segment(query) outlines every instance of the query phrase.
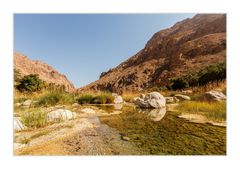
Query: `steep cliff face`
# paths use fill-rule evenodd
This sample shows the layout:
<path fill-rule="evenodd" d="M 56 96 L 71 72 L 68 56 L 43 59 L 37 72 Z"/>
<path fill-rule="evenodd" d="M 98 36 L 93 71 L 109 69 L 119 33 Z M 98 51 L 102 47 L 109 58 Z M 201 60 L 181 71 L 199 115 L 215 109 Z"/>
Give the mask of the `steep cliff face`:
<path fill-rule="evenodd" d="M 38 74 L 40 79 L 44 80 L 45 81 L 48 83 L 53 83 L 57 85 L 64 85 L 66 90 L 67 91 L 71 92 L 75 90 L 75 89 L 72 83 L 68 80 L 66 76 L 60 73 L 53 68 L 47 64 L 37 60 L 31 60 L 26 56 L 25 56 L 20 53 L 15 52 L 14 55 L 14 69 L 18 70 L 21 74 L 21 75 Z"/>
<path fill-rule="evenodd" d="M 128 90 L 133 91 L 145 89 L 154 86 L 164 86 L 168 84 L 172 78 L 180 77 L 192 71 L 196 71 L 212 64 L 224 61 L 226 58 L 226 14 L 199 14 L 190 19 L 186 19 L 177 23 L 170 28 L 155 33 L 151 39 L 147 43 L 145 47 L 135 55 L 131 57 L 116 67 L 111 69 L 107 72 L 101 74 L 100 79 L 90 84 L 79 89 L 79 91 L 90 90 L 106 90 L 120 93 L 124 90 Z"/>

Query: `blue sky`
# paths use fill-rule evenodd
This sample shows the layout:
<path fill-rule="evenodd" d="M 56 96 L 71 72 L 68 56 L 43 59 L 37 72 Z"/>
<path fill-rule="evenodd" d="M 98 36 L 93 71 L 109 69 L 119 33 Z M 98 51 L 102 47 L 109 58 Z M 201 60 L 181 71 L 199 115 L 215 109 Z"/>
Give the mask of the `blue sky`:
<path fill-rule="evenodd" d="M 36 60 L 40 60 L 47 63 L 60 72 L 66 75 L 71 82 L 77 87 L 83 86 L 98 79 L 101 72 L 105 71 L 116 66 L 142 49 L 153 34 L 162 29 L 170 27 L 177 22 L 187 18 L 191 18 L 195 14 L 14 14 L 14 50 L 26 55 L 31 59 Z"/>

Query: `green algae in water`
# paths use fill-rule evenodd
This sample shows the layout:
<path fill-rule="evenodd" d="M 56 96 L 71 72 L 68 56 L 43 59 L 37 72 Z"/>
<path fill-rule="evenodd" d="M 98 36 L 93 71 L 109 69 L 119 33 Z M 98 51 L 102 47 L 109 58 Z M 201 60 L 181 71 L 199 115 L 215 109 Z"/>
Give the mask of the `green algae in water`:
<path fill-rule="evenodd" d="M 184 119 L 178 118 L 176 113 L 172 112 L 167 112 L 165 116 L 161 120 L 156 122 L 151 120 L 149 116 L 145 113 L 141 113 L 136 109 L 123 108 L 123 113 L 118 115 L 114 115 L 106 117 L 100 117 L 101 122 L 106 124 L 109 126 L 118 130 L 120 134 L 123 134 L 130 138 L 130 141 L 134 143 L 138 147 L 140 151 L 138 154 L 142 154 L 149 155 L 147 154 L 158 155 L 162 154 L 169 155 L 226 155 L 226 127 L 215 126 L 208 124 L 201 124 L 189 122 Z M 133 154 L 137 154 L 134 151 Z"/>

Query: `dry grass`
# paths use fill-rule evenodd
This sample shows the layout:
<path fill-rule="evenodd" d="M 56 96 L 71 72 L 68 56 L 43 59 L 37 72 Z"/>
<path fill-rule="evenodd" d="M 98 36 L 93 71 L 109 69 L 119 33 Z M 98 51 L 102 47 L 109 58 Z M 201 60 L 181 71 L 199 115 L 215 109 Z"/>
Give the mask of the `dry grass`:
<path fill-rule="evenodd" d="M 48 125 L 49 124 L 47 120 L 47 113 L 39 110 L 34 110 L 36 111 L 32 111 L 27 113 L 23 113 L 21 114 L 21 118 L 23 123 L 26 127 L 34 129 L 44 127 Z"/>
<path fill-rule="evenodd" d="M 132 102 L 133 100 L 133 98 L 138 97 L 141 95 L 139 94 L 144 94 L 144 92 L 140 93 L 141 92 L 128 92 L 124 91 L 122 95 L 123 100 L 127 102 Z"/>
<path fill-rule="evenodd" d="M 176 109 L 178 112 L 185 113 L 197 114 L 205 116 L 207 119 L 219 122 L 220 121 L 226 121 L 226 103 L 225 101 L 219 102 L 210 102 L 192 101 L 187 101 L 180 104 L 180 105 L 176 107 Z"/>

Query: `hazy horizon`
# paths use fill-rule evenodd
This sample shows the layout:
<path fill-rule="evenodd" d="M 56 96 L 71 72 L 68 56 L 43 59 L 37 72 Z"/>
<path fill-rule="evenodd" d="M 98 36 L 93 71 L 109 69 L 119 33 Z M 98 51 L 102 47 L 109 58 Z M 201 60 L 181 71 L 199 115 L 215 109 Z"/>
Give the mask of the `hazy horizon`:
<path fill-rule="evenodd" d="M 135 54 L 140 50 L 143 49 L 148 40 L 153 36 L 153 34 L 161 30 L 172 26 L 177 22 L 187 18 L 190 18 L 196 14 L 14 14 L 14 52 L 19 52 L 27 56 L 33 60 L 40 60 L 48 64 L 58 71 L 62 74 L 66 75 L 69 80 L 73 83 L 76 88 L 86 85 L 98 79 L 102 71 L 106 71 L 118 65 L 122 62 Z"/>

